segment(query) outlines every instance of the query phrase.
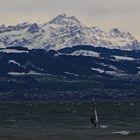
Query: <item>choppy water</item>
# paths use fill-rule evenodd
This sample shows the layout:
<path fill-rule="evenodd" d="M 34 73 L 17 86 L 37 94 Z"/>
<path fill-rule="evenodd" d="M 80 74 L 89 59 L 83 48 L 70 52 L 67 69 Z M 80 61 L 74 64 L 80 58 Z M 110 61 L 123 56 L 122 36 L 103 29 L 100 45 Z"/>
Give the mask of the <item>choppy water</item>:
<path fill-rule="evenodd" d="M 64 103 L 34 103 L 14 104 L 16 103 L 10 104 L 0 104 L 0 140 L 140 140 L 140 103 L 136 102 L 132 103 L 124 102 L 126 103 L 118 103 L 104 102 L 97 103 L 97 110 L 99 118 L 100 124 L 100 128 L 94 129 L 90 121 L 90 103 L 84 103 L 80 102 L 74 103 Z"/>

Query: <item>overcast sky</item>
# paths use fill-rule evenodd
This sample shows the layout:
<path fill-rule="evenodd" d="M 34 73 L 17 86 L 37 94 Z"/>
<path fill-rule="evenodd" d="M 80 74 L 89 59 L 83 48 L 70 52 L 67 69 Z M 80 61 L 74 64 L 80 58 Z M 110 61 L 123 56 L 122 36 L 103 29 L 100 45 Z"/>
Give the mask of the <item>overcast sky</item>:
<path fill-rule="evenodd" d="M 59 14 L 61 14 L 65 13 L 69 15 L 74 15 L 84 24 L 88 26 L 98 26 L 104 30 L 108 31 L 109 30 L 114 27 L 118 27 L 122 30 L 128 31 L 130 32 L 140 40 L 140 0 L 0 0 L 0 24 L 15 24 L 27 21 L 32 22 L 39 22 L 41 23 L 46 22 Z"/>

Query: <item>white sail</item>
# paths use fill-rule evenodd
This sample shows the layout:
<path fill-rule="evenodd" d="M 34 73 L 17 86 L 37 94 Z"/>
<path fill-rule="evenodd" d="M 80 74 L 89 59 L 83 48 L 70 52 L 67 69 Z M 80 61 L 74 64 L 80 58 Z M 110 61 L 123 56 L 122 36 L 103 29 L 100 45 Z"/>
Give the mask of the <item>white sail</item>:
<path fill-rule="evenodd" d="M 95 108 L 95 119 L 97 123 L 99 122 L 97 112 Z"/>
<path fill-rule="evenodd" d="M 99 121 L 97 112 L 96 107 L 95 97 L 94 99 L 93 97 L 92 102 L 91 115 L 91 121 L 95 128 L 98 128 L 99 126 Z"/>

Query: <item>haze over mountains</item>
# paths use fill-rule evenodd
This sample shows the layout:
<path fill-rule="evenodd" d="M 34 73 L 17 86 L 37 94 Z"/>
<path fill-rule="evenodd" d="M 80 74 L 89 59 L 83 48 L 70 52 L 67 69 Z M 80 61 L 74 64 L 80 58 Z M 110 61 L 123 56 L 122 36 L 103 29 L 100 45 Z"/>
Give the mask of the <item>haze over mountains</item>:
<path fill-rule="evenodd" d="M 43 24 L 39 24 L 35 23 L 31 24 L 29 23 L 25 23 L 19 24 L 15 26 L 3 26 L 5 25 L 0 26 L 0 48 L 4 48 L 14 46 L 26 47 L 29 49 L 43 49 L 48 50 L 52 49 L 57 50 L 64 48 L 80 45 L 90 45 L 96 47 L 102 47 L 111 49 L 132 50 L 139 50 L 140 48 L 140 44 L 136 38 L 128 32 L 122 31 L 116 28 L 112 29 L 108 32 L 105 32 L 98 27 L 87 27 L 82 24 L 75 16 L 67 16 L 64 14 L 58 16 L 51 20 Z"/>

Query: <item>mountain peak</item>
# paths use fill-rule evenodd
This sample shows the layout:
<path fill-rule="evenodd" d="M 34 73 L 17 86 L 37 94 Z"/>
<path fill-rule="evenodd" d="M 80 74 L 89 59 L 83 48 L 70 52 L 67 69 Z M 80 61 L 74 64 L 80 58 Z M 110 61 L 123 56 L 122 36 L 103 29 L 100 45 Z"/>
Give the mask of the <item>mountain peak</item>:
<path fill-rule="evenodd" d="M 122 32 L 117 28 L 113 28 L 113 30 L 112 28 L 110 32 L 116 33 L 120 34 Z"/>
<path fill-rule="evenodd" d="M 117 28 L 113 28 L 110 32 L 111 35 L 115 37 L 129 38 L 133 38 L 134 39 L 134 37 L 132 37 L 132 36 L 129 32 L 121 31 Z"/>
<path fill-rule="evenodd" d="M 65 14 L 61 14 L 56 17 L 49 22 L 48 22 L 44 24 L 37 24 L 35 23 L 31 24 L 25 23 L 19 24 L 16 26 L 7 26 L 9 27 L 1 26 L 0 29 L 0 47 L 15 46 L 19 45 L 19 44 L 26 47 L 30 49 L 38 48 L 42 48 L 47 50 L 50 49 L 55 49 L 57 50 L 63 48 L 70 47 L 78 45 L 91 45 L 97 47 L 101 47 L 113 49 L 133 50 L 134 48 L 140 49 L 140 45 L 139 43 L 130 33 L 122 31 L 116 28 L 114 28 L 108 32 L 105 32 L 96 26 L 90 28 L 85 26 L 74 16 L 68 16 Z"/>
<path fill-rule="evenodd" d="M 62 25 L 70 23 L 74 22 L 72 23 L 78 23 L 79 25 L 80 21 L 74 16 L 67 16 L 66 14 L 63 14 L 59 15 L 50 21 L 49 24 L 58 24 Z"/>
<path fill-rule="evenodd" d="M 93 27 L 92 27 L 89 29 L 93 31 L 92 32 L 96 33 L 97 32 L 102 32 L 104 31 L 99 28 L 100 27 L 95 26 Z"/>
<path fill-rule="evenodd" d="M 35 23 L 31 25 L 28 30 L 29 32 L 34 33 L 39 31 L 39 28 L 37 23 Z"/>
<path fill-rule="evenodd" d="M 56 17 L 66 18 L 67 16 L 65 13 L 63 14 L 61 14 Z"/>

